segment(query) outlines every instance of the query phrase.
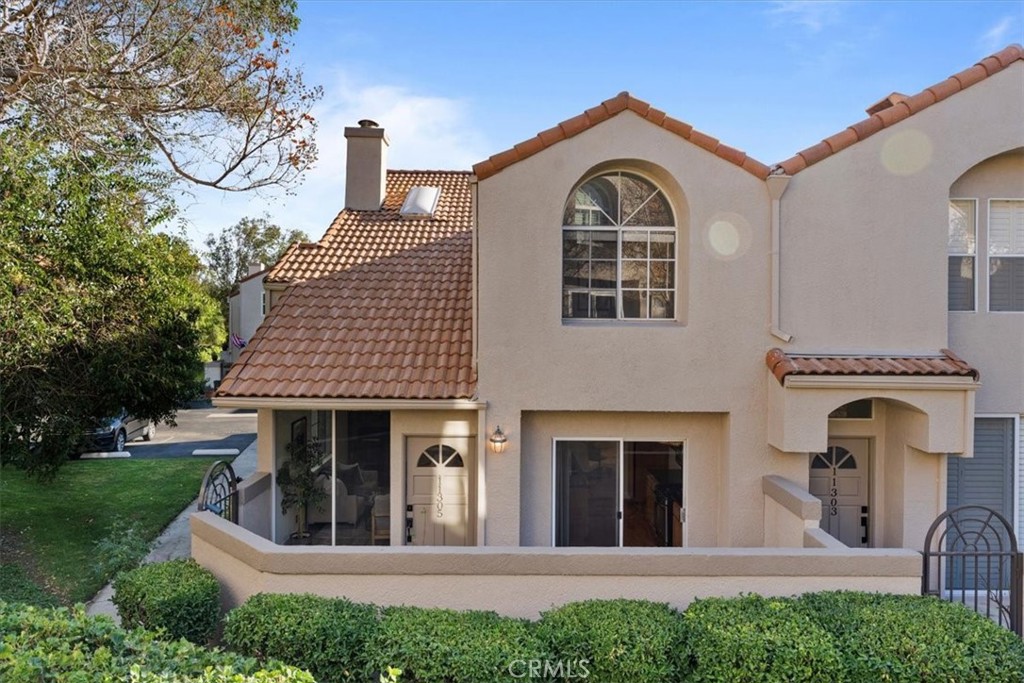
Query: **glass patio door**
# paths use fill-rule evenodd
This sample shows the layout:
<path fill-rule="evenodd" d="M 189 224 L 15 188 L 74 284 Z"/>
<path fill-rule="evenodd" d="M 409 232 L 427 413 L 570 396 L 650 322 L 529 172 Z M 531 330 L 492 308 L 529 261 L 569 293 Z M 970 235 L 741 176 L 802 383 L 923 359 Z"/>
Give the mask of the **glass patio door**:
<path fill-rule="evenodd" d="M 560 440 L 555 442 L 555 546 L 619 546 L 621 537 L 620 495 L 621 489 L 620 454 L 621 442 L 617 440 Z"/>

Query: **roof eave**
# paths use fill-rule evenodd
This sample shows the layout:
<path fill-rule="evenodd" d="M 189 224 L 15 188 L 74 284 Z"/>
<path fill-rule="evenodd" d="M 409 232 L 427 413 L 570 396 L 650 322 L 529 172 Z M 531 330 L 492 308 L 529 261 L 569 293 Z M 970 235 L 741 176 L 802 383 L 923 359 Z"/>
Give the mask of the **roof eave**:
<path fill-rule="evenodd" d="M 481 410 L 487 407 L 486 401 L 468 398 L 446 398 L 424 399 L 392 398 L 324 398 L 233 396 L 215 396 L 212 401 L 214 406 L 228 408 L 268 408 L 282 410 L 460 410 Z"/>
<path fill-rule="evenodd" d="M 484 180 L 515 164 L 624 112 L 629 111 L 654 124 L 706 150 L 763 180 L 769 175 L 771 168 L 743 152 L 695 129 L 690 125 L 672 117 L 624 91 L 594 107 L 510 148 L 474 165 L 473 172 L 478 180 Z"/>

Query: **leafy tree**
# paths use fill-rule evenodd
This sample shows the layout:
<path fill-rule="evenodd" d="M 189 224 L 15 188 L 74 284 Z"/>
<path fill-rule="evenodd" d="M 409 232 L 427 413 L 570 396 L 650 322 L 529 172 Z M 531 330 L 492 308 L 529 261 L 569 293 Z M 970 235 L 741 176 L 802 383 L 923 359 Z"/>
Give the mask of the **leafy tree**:
<path fill-rule="evenodd" d="M 246 217 L 215 235 L 208 235 L 205 241 L 204 267 L 202 279 L 209 292 L 221 305 L 223 314 L 227 318 L 227 298 L 234 284 L 246 276 L 250 265 L 259 263 L 268 266 L 274 264 L 292 243 L 309 241 L 309 237 L 303 232 L 298 230 L 287 231 L 270 221 L 268 215 L 257 218 Z"/>
<path fill-rule="evenodd" d="M 197 279 L 198 260 L 184 240 L 151 230 L 169 217 L 172 207 L 162 199 L 148 172 L 146 148 L 122 141 L 113 155 L 72 153 L 67 147 L 38 141 L 36 131 L 20 126 L 0 130 L 0 452 L 4 463 L 15 464 L 45 476 L 54 474 L 95 418 L 114 414 L 123 406 L 134 416 L 168 421 L 182 402 L 196 395 L 200 387 L 202 348 L 215 325 L 203 319 L 212 305 Z"/>
<path fill-rule="evenodd" d="M 293 183 L 316 158 L 315 123 L 309 112 L 322 90 L 304 86 L 301 73 L 286 65 L 290 37 L 298 27 L 294 0 L 5 0 L 0 3 L 0 126 L 29 117 L 38 133 L 66 143 L 75 154 L 102 152 L 109 158 L 133 152 L 111 141 L 134 140 L 143 142 L 179 177 L 198 184 L 232 191 Z"/>

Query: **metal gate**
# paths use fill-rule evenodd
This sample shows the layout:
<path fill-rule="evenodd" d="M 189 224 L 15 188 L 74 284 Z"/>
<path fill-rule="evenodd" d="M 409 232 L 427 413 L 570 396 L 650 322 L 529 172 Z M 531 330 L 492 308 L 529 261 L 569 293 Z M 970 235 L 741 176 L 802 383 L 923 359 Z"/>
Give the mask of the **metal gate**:
<path fill-rule="evenodd" d="M 927 533 L 923 556 L 922 593 L 962 604 L 1023 636 L 1022 623 L 1022 591 L 1024 580 L 1024 554 L 1020 553 L 1012 527 L 1003 515 L 989 508 L 976 505 L 967 505 L 948 510 L 935 520 Z"/>
<path fill-rule="evenodd" d="M 238 522 L 238 501 L 237 483 L 242 480 L 236 477 L 232 467 L 227 461 L 216 461 L 210 467 L 204 476 L 201 487 L 198 506 L 199 511 L 208 510 L 234 523 Z"/>

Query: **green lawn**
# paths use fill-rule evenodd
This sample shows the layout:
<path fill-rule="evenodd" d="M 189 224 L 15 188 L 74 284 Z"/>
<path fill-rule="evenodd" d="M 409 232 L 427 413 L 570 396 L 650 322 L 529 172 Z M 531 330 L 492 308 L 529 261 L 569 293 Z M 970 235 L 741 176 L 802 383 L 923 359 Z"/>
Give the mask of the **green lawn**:
<path fill-rule="evenodd" d="M 1 561 L 5 564 L 17 564 L 21 571 L 5 569 L 0 582 L 0 599 L 15 599 L 14 595 L 25 591 L 24 580 L 26 576 L 65 603 L 85 601 L 92 597 L 110 577 L 95 573 L 97 543 L 109 536 L 112 530 L 133 524 L 147 542 L 153 540 L 169 522 L 197 496 L 203 474 L 212 461 L 208 457 L 157 460 L 115 460 L 73 461 L 66 464 L 51 482 L 41 483 L 10 467 L 0 468 L 0 534 L 3 544 Z"/>

